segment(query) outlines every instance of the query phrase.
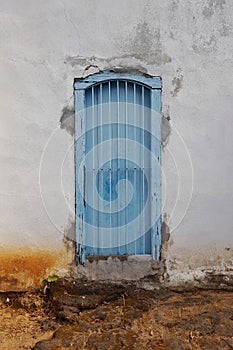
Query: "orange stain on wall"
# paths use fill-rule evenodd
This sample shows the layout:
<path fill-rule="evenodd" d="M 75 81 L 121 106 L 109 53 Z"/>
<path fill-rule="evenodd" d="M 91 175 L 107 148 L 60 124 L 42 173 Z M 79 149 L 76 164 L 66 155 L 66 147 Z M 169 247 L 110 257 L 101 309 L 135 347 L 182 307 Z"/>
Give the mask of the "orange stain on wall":
<path fill-rule="evenodd" d="M 23 290 L 27 289 L 31 287 L 38 287 L 41 283 L 42 279 L 48 277 L 50 273 L 55 273 L 59 275 L 59 269 L 68 269 L 69 263 L 66 250 L 57 251 L 53 252 L 37 251 L 33 251 L 25 249 L 18 251 L 9 251 L 0 252 L 0 291 L 15 290 Z"/>

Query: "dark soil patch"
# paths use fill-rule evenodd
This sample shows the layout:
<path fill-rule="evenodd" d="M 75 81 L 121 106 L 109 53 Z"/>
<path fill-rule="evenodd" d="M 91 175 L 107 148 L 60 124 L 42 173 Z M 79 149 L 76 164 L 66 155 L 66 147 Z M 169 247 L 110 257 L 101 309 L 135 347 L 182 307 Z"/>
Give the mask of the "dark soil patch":
<path fill-rule="evenodd" d="M 106 350 L 110 349 L 163 350 L 224 350 L 233 349 L 233 293 L 229 291 L 196 290 L 190 291 L 172 291 L 164 290 L 146 291 L 131 283 L 118 285 L 96 282 L 84 283 L 68 280 L 58 280 L 52 284 L 50 295 L 44 296 L 42 291 L 38 291 L 23 293 L 0 293 L 0 311 L 4 325 L 0 326 L 0 336 L 3 340 L 0 349 L 15 349 L 56 350 L 61 349 Z"/>

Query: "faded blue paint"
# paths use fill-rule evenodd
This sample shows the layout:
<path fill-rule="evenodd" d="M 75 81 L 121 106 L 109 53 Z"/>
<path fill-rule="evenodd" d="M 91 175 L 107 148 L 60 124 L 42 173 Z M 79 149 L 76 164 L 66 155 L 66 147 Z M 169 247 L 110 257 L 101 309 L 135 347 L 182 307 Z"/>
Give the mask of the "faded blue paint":
<path fill-rule="evenodd" d="M 153 153 L 159 165 L 161 161 L 161 118 L 160 114 L 161 106 L 161 78 L 156 78 L 104 72 L 82 79 L 75 79 L 75 120 L 76 140 L 75 145 L 76 167 L 76 211 L 77 261 L 84 264 L 86 255 L 150 254 L 155 259 L 160 259 L 161 235 L 161 169 L 157 166 L 153 168 L 149 153 Z M 129 159 L 136 158 L 128 146 L 127 141 L 143 145 L 137 154 L 136 163 Z M 137 237 L 132 226 L 130 232 L 126 227 L 141 215 L 140 227 L 135 226 L 135 232 L 142 231 L 142 235 Z M 122 229 L 123 235 L 105 235 L 103 229 L 109 229 L 109 233 L 113 228 Z M 158 216 L 156 222 L 143 234 L 154 213 Z M 133 114 L 133 118 L 141 127 L 127 123 L 129 113 Z M 155 123 L 152 122 L 153 114 L 148 109 L 156 111 L 160 116 Z M 109 161 L 102 162 L 104 156 L 109 151 L 111 156 Z M 144 215 L 143 210 L 148 200 L 151 215 L 146 210 Z M 104 113 L 107 113 L 108 123 L 103 125 Z M 150 126 L 158 137 L 152 137 L 149 131 Z M 134 106 L 145 106 L 146 109 L 134 108 Z M 77 180 L 81 170 L 81 181 Z M 119 193 L 118 184 L 121 184 L 121 192 Z M 107 105 L 107 109 L 101 106 Z M 130 104 L 125 107 L 124 103 Z"/>

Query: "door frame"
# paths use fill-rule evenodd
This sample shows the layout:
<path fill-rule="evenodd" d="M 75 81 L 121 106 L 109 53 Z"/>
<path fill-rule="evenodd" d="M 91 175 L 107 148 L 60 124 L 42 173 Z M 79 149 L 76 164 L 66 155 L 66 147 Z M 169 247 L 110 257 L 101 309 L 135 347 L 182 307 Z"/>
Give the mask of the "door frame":
<path fill-rule="evenodd" d="M 75 148 L 75 205 L 76 227 L 76 263 L 85 264 L 85 198 L 81 195 L 80 186 L 83 188 L 85 194 L 85 176 L 81 182 L 77 180 L 77 175 L 79 171 L 82 158 L 85 154 L 85 93 L 86 89 L 96 84 L 117 80 L 125 80 L 132 83 L 141 84 L 150 89 L 151 93 L 151 108 L 159 117 L 159 121 L 156 125 L 156 130 L 153 130 L 154 126 L 152 122 L 152 135 L 159 135 L 160 146 L 158 151 L 158 147 L 152 144 L 156 149 L 150 149 L 156 155 L 158 163 L 161 165 L 161 104 L 162 82 L 161 77 L 154 77 L 147 75 L 136 75 L 116 73 L 109 71 L 105 71 L 103 72 L 97 73 L 84 78 L 75 78 L 74 83 L 75 118 L 75 140 L 74 144 Z M 158 216 L 157 225 L 151 227 L 151 237 L 152 253 L 151 255 L 153 260 L 160 260 L 161 256 L 161 228 L 162 224 L 161 211 L 162 200 L 161 195 L 162 190 L 161 171 L 152 168 L 151 182 L 151 186 L 154 190 L 151 196 L 151 210 L 159 211 Z"/>

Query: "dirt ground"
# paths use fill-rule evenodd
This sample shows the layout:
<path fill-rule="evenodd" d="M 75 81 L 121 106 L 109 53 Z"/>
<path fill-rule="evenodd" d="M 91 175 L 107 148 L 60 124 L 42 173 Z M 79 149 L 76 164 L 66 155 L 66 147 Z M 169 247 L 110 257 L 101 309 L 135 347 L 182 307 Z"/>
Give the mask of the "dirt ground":
<path fill-rule="evenodd" d="M 52 290 L 50 296 L 45 296 L 42 290 L 16 293 L 14 292 L 0 293 L 0 349 L 14 350 L 19 349 L 52 350 L 64 349 L 107 350 L 111 349 L 162 350 L 224 350 L 233 349 L 233 292 L 229 291 L 197 290 L 188 291 L 164 290 L 163 289 L 151 291 L 144 290 L 133 284 L 118 285 L 95 283 L 85 283 L 63 280 L 58 280 L 52 284 Z"/>

